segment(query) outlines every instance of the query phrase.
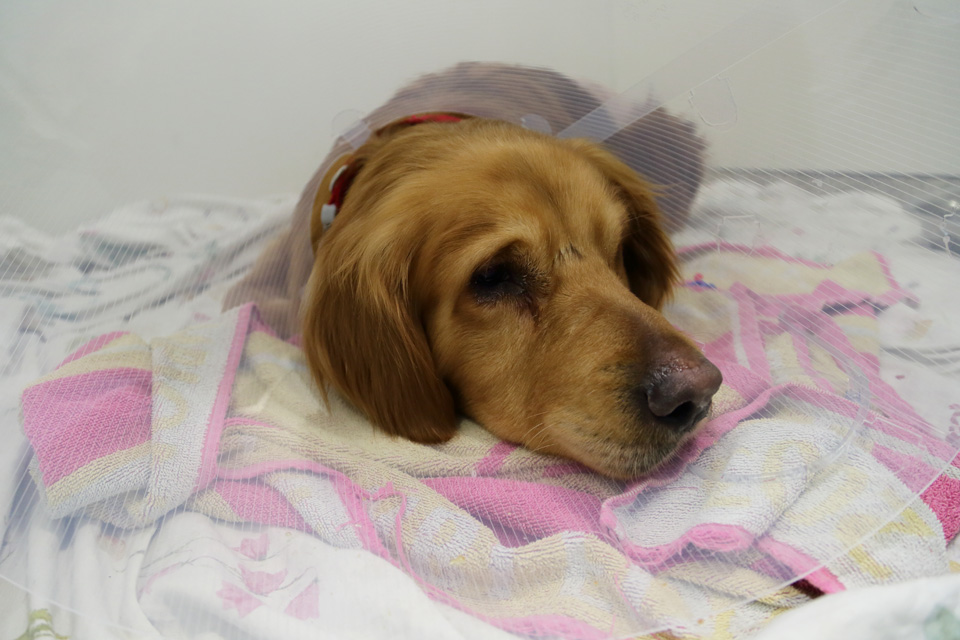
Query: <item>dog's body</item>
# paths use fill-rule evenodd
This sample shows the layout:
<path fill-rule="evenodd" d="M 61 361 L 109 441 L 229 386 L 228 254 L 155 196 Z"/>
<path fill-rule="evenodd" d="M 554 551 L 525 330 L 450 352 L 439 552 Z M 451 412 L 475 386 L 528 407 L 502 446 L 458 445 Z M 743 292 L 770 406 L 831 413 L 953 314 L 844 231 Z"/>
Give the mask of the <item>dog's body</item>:
<path fill-rule="evenodd" d="M 556 133 L 600 105 L 591 92 L 552 71 L 469 63 L 410 85 L 367 119 L 381 128 L 349 157 L 350 184 L 331 227 L 324 232 L 318 220 L 330 186 L 329 161 L 313 177 L 298 205 L 290 229 L 265 252 L 249 276 L 228 295 L 227 307 L 255 300 L 267 322 L 288 337 L 302 330 L 307 361 L 322 391 L 331 384 L 385 431 L 423 442 L 440 442 L 454 435 L 457 409 L 507 440 L 573 458 L 610 476 L 631 477 L 653 468 L 672 453 L 705 415 L 721 374 L 658 312 L 678 276 L 660 211 L 678 221 L 686 213 L 702 175 L 702 145 L 690 125 L 657 110 L 609 139 L 607 146 L 631 165 L 585 140 L 562 140 L 512 124 L 533 113 L 543 118 Z M 640 174 L 666 188 L 658 203 Z M 471 116 L 404 118 L 410 114 L 457 112 Z"/>

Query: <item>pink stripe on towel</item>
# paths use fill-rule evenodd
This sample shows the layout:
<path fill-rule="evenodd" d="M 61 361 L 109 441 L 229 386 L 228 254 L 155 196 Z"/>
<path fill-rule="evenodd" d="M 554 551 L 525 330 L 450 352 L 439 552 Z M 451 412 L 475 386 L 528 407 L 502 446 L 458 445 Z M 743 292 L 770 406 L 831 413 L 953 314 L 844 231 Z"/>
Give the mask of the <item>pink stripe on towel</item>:
<path fill-rule="evenodd" d="M 210 412 L 202 454 L 202 462 L 196 482 L 196 489 L 204 487 L 214 479 L 218 470 L 217 460 L 224 423 L 231 398 L 235 376 L 241 360 L 248 335 L 248 330 L 251 322 L 266 327 L 259 319 L 259 315 L 251 303 L 239 308 L 237 322 L 222 377 L 219 383 L 217 395 Z"/>
<path fill-rule="evenodd" d="M 106 456 L 131 448 L 149 440 L 151 432 L 152 373 L 141 369 L 117 368 L 51 380 L 26 389 L 22 396 L 23 427 L 36 452 L 43 484 L 49 486 L 84 466 Z"/>
<path fill-rule="evenodd" d="M 228 503 L 240 521 L 249 521 L 274 526 L 288 527 L 305 531 L 312 530 L 282 493 L 259 480 L 218 480 L 211 486 L 224 501 Z"/>
<path fill-rule="evenodd" d="M 960 486 L 960 480 L 945 475 L 941 475 L 935 479 L 931 485 L 921 494 L 921 499 L 934 511 L 941 523 L 945 538 L 948 542 L 954 539 L 960 531 Z"/>
<path fill-rule="evenodd" d="M 565 531 L 590 532 L 603 535 L 599 520 L 601 502 L 598 497 L 570 489 L 549 485 L 491 478 L 450 478 L 424 479 L 425 484 L 476 517 L 534 537 L 542 537 Z"/>
<path fill-rule="evenodd" d="M 59 364 L 57 368 L 62 367 L 67 364 L 94 352 L 105 348 L 112 342 L 118 338 L 128 335 L 129 332 L 120 331 L 108 333 L 95 338 L 89 341 L 72 353 Z"/>

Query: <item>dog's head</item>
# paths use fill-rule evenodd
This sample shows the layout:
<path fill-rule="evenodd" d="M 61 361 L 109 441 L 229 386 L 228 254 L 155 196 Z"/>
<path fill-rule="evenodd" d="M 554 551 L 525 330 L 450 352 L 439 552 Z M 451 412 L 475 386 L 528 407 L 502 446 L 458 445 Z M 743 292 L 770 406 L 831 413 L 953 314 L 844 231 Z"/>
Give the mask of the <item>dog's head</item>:
<path fill-rule="evenodd" d="M 441 442 L 454 435 L 458 409 L 503 439 L 575 459 L 611 477 L 629 478 L 654 468 L 674 451 L 706 413 L 722 379 L 718 370 L 658 312 L 678 278 L 673 252 L 648 184 L 610 154 L 588 141 L 556 139 L 493 120 L 471 119 L 455 124 L 429 124 L 383 133 L 357 152 L 353 168 L 359 170 L 335 222 L 320 240 L 305 297 L 303 340 L 309 365 L 322 390 L 330 383 L 383 430 L 422 442 Z"/>

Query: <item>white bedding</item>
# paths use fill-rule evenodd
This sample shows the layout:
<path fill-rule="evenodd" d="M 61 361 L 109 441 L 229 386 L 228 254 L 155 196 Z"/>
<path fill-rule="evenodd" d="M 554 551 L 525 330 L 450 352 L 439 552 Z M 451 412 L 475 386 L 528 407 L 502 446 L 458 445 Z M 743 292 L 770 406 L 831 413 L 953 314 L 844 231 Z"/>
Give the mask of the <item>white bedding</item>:
<path fill-rule="evenodd" d="M 19 424 L 19 390 L 87 340 L 108 331 L 127 330 L 146 336 L 165 334 L 218 312 L 224 291 L 250 265 L 268 237 L 288 220 L 293 200 L 239 201 L 186 198 L 127 206 L 94 223 L 59 237 L 49 237 L 12 218 L 0 218 L 0 419 L 0 507 L 6 539 L 0 561 L 0 638 L 17 638 L 29 627 L 77 638 L 141 637 L 238 638 L 507 638 L 507 633 L 429 599 L 410 576 L 371 554 L 331 547 L 304 533 L 280 528 L 253 529 L 217 522 L 195 513 L 179 513 L 154 528 L 132 531 L 111 530 L 89 521 L 53 522 L 31 504 L 30 482 L 19 482 L 28 457 Z M 896 279 L 916 294 L 920 304 L 897 304 L 881 317 L 884 378 L 935 426 L 955 424 L 960 411 L 935 409 L 943 404 L 923 400 L 955 393 L 960 362 L 960 342 L 948 319 L 960 317 L 960 264 L 955 258 L 914 245 L 919 225 L 893 200 L 873 194 L 847 193 L 815 197 L 782 182 L 762 187 L 743 181 L 714 182 L 700 198 L 693 226 L 675 238 L 682 245 L 717 239 L 752 244 L 771 242 L 781 251 L 801 258 L 822 259 L 861 249 L 883 249 Z M 758 632 L 762 638 L 811 637 L 903 637 L 908 630 L 934 638 L 960 637 L 960 573 L 930 581 L 884 587 L 827 597 L 782 616 L 764 631 L 770 610 L 759 605 L 744 607 L 731 618 L 739 636 Z M 791 221 L 805 215 L 803 227 L 821 232 L 797 234 Z M 955 542 L 951 550 L 954 571 L 960 571 L 960 553 Z M 934 376 L 921 357 L 952 374 Z M 853 614 L 875 626 L 850 625 Z M 386 597 L 369 598 L 371 583 Z M 252 601 L 247 593 L 259 589 L 264 597 Z M 929 635 L 951 627 L 956 635 Z"/>

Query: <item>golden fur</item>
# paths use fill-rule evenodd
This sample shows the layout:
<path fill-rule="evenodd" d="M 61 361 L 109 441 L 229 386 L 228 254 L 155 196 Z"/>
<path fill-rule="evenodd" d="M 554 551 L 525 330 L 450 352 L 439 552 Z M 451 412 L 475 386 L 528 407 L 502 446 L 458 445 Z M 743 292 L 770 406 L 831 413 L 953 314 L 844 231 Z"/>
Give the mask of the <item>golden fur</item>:
<path fill-rule="evenodd" d="M 287 336 L 300 328 L 308 364 L 322 392 L 335 388 L 386 432 L 426 443 L 444 442 L 455 433 L 459 410 L 498 436 L 543 451 L 573 458 L 602 473 L 627 479 L 662 463 L 691 433 L 721 381 L 717 370 L 658 312 L 679 277 L 655 193 L 649 183 L 610 152 L 585 140 L 561 140 L 497 119 L 473 116 L 458 123 L 391 124 L 356 151 L 351 165 L 358 171 L 333 225 L 310 246 L 310 224 L 318 178 L 307 187 L 289 231 L 266 252 L 247 279 L 228 296 L 227 307 L 249 300 L 257 301 L 266 320 Z M 659 111 L 640 128 L 666 123 L 662 135 L 685 133 L 684 143 L 695 157 L 672 161 L 662 151 L 651 152 L 683 179 L 668 206 L 674 218 L 682 215 L 700 180 L 700 144 L 689 127 Z M 548 112 L 555 129 L 583 114 L 567 113 L 545 88 L 538 113 Z M 471 73 L 520 73 L 525 82 L 547 73 L 553 88 L 556 74 L 494 65 L 460 67 Z M 459 95 L 437 107 L 459 109 Z M 390 105 L 407 105 L 403 91 Z"/>

